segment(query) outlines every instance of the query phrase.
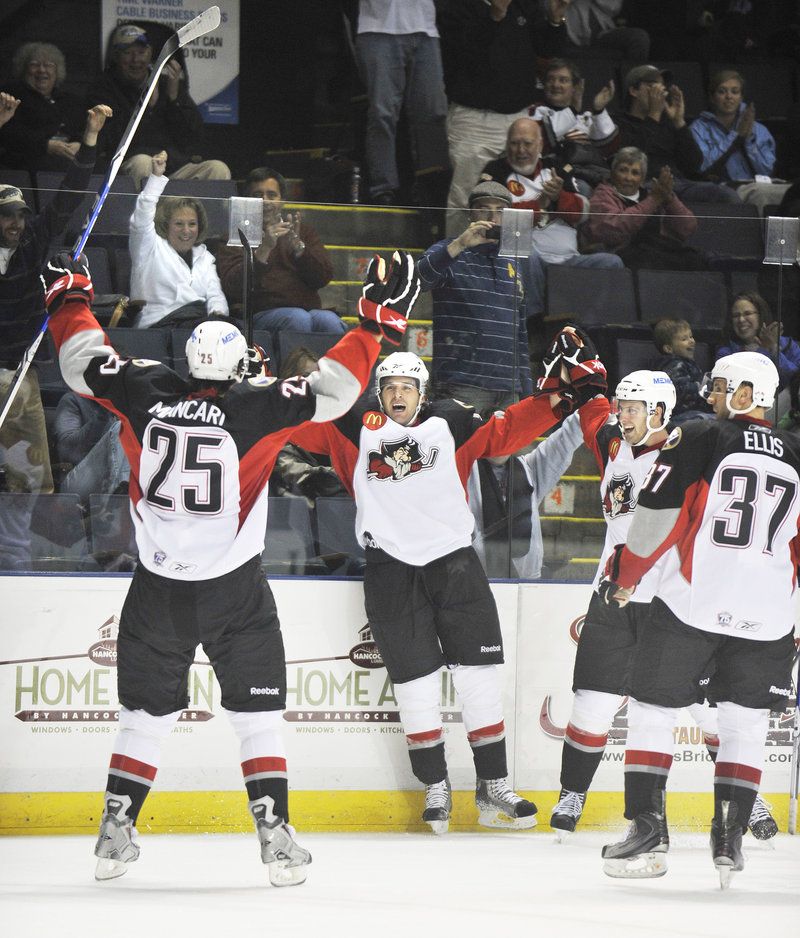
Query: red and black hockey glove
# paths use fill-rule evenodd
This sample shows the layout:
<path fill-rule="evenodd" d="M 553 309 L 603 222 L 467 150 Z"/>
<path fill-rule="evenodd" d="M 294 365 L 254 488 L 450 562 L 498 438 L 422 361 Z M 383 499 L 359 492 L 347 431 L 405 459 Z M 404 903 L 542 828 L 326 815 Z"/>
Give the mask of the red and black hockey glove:
<path fill-rule="evenodd" d="M 260 345 L 255 344 L 247 349 L 247 356 L 245 362 L 245 378 L 268 377 L 272 375 L 270 368 L 270 360 L 265 351 Z"/>
<path fill-rule="evenodd" d="M 604 366 L 598 357 L 596 349 L 590 337 L 580 326 L 570 324 L 559 332 L 543 358 L 544 374 L 537 382 L 536 396 L 557 393 L 561 397 L 560 406 L 565 414 L 596 396 L 607 392 L 607 374 Z"/>
<path fill-rule="evenodd" d="M 49 314 L 53 315 L 63 304 L 69 298 L 81 296 L 90 304 L 95 297 L 87 260 L 83 254 L 73 260 L 68 252 L 60 252 L 51 258 L 42 271 L 41 278 L 45 292 L 45 303 Z"/>
<path fill-rule="evenodd" d="M 617 582 L 619 578 L 621 554 L 625 546 L 624 544 L 617 544 L 610 555 L 605 566 L 602 578 L 598 586 L 598 593 L 606 605 L 615 605 L 622 609 L 630 600 L 636 587 L 624 588 Z"/>
<path fill-rule="evenodd" d="M 421 286 L 411 255 L 407 251 L 395 250 L 392 256 L 392 260 L 387 273 L 385 260 L 377 253 L 369 263 L 357 309 L 360 320 L 368 325 L 374 323 L 373 331 L 378 331 L 392 344 L 399 345 L 407 328 L 408 318 L 419 294 Z"/>

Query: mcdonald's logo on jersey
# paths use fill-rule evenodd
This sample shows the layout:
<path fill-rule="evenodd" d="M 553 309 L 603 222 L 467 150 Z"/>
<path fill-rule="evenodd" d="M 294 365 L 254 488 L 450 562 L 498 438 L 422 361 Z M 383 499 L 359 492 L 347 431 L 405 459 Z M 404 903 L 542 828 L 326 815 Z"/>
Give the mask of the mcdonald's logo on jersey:
<path fill-rule="evenodd" d="M 385 414 L 375 411 L 368 411 L 363 416 L 362 420 L 364 427 L 370 430 L 377 430 L 381 428 L 385 425 L 387 418 Z"/>

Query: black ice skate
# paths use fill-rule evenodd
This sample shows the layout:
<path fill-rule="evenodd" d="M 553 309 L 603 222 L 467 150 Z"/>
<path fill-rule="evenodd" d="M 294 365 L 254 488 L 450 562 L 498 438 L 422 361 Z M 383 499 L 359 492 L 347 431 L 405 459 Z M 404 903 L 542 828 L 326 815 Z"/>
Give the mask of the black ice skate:
<path fill-rule="evenodd" d="M 535 816 L 538 810 L 535 804 L 522 798 L 511 789 L 504 779 L 477 779 L 476 788 L 476 805 L 480 813 L 478 821 L 483 827 L 521 830 L 535 827 L 537 823 Z"/>
<path fill-rule="evenodd" d="M 721 889 L 728 889 L 733 872 L 738 872 L 744 870 L 744 859 L 741 848 L 744 830 L 741 825 L 736 819 L 738 811 L 737 806 L 734 802 L 722 801 L 720 809 L 721 817 L 712 819 L 710 838 L 710 843 L 714 865 L 719 872 L 720 884 Z"/>
<path fill-rule="evenodd" d="M 452 808 L 451 784 L 448 777 L 441 781 L 427 785 L 425 795 L 425 808 L 422 815 L 422 820 L 429 824 L 433 832 L 438 835 L 445 834 L 449 826 L 449 820 Z"/>
<path fill-rule="evenodd" d="M 639 814 L 632 820 L 624 839 L 617 843 L 604 846 L 601 854 L 605 860 L 603 870 L 606 875 L 616 878 L 653 878 L 662 876 L 667 872 L 666 854 L 669 848 L 669 838 L 665 813 L 665 792 L 660 790 L 653 793 L 653 809 Z"/>
<path fill-rule="evenodd" d="M 141 850 L 136 840 L 137 832 L 128 813 L 132 801 L 128 795 L 114 795 L 106 792 L 104 812 L 100 824 L 99 834 L 94 853 L 98 859 L 95 871 L 95 879 L 102 881 L 119 877 L 127 871 L 128 865 L 138 859 Z"/>
<path fill-rule="evenodd" d="M 272 812 L 274 803 L 268 795 L 249 803 L 248 807 L 254 819 L 261 849 L 261 861 L 267 865 L 269 878 L 272 885 L 277 887 L 302 884 L 307 879 L 307 867 L 312 862 L 311 853 L 296 843 L 294 839 L 295 830 Z"/>
<path fill-rule="evenodd" d="M 778 831 L 778 825 L 770 813 L 771 805 L 758 793 L 748 822 L 748 828 L 755 838 L 762 841 L 767 841 L 775 837 Z"/>
<path fill-rule="evenodd" d="M 561 788 L 559 801 L 552 811 L 550 825 L 556 832 L 558 840 L 562 841 L 568 833 L 574 832 L 583 811 L 587 793 L 568 790 Z"/>

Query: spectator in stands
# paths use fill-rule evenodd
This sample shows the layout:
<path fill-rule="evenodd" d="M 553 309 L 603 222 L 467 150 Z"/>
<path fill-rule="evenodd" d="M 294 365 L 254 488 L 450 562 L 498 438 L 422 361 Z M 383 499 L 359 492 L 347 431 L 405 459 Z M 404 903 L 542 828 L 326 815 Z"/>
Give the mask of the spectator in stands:
<path fill-rule="evenodd" d="M 671 415 L 671 423 L 679 423 L 698 417 L 713 419 L 713 412 L 708 403 L 699 393 L 705 372 L 694 360 L 695 350 L 695 342 L 690 324 L 682 319 L 663 318 L 653 324 L 653 341 L 660 355 L 653 363 L 653 368 L 665 372 L 671 379 L 676 391 L 676 404 Z"/>
<path fill-rule="evenodd" d="M 755 203 L 763 214 L 764 205 L 780 203 L 791 183 L 771 180 L 776 160 L 775 140 L 767 128 L 755 120 L 755 106 L 753 102 L 745 104 L 743 97 L 745 85 L 743 77 L 735 70 L 726 69 L 718 72 L 711 79 L 709 88 L 710 110 L 704 111 L 691 123 L 690 129 L 703 155 L 702 170 L 706 178 L 713 182 L 733 185 L 741 202 Z"/>
<path fill-rule="evenodd" d="M 10 168 L 24 170 L 33 173 L 44 170 L 65 172 L 79 149 L 85 122 L 85 109 L 79 97 L 59 90 L 66 77 L 66 65 L 64 55 L 54 44 L 40 42 L 30 42 L 23 45 L 15 53 L 12 62 L 13 81 L 7 86 L 7 92 L 20 100 L 14 122 L 0 132 L 0 148 L 3 164 Z"/>
<path fill-rule="evenodd" d="M 577 227 L 588 218 L 589 200 L 576 191 L 575 181 L 568 167 L 561 165 L 557 159 L 542 160 L 542 135 L 540 125 L 530 118 L 523 118 L 514 122 L 509 129 L 505 155 L 485 165 L 481 178 L 498 182 L 505 186 L 511 194 L 513 209 L 532 209 L 534 213 L 533 245 L 542 260 L 549 263 L 598 268 L 622 268 L 622 262 L 615 254 L 605 253 L 580 254 L 578 244 Z"/>
<path fill-rule="evenodd" d="M 577 448 L 583 442 L 579 414 L 572 414 L 529 453 L 524 455 L 489 457 L 476 460 L 468 479 L 467 494 L 470 509 L 475 519 L 473 545 L 488 577 L 534 579 L 541 578 L 544 549 L 538 507 L 567 469 Z M 511 563 L 509 567 L 509 532 L 511 537 Z M 509 528 L 509 501 L 513 519 Z"/>
<path fill-rule="evenodd" d="M 578 193 L 590 198 L 595 186 L 607 177 L 610 171 L 607 160 L 619 146 L 619 131 L 607 110 L 607 104 L 613 99 L 615 88 L 613 79 L 595 95 L 590 109 L 584 109 L 583 102 L 585 83 L 578 66 L 573 62 L 563 59 L 552 59 L 546 68 L 544 82 L 544 102 L 530 107 L 530 116 L 542 126 L 542 156 L 553 154 L 561 165 L 570 164 Z"/>
<path fill-rule="evenodd" d="M 72 213 L 80 203 L 94 166 L 97 136 L 111 110 L 106 105 L 97 105 L 88 112 L 82 143 L 54 198 L 39 215 L 33 215 L 18 188 L 0 185 L 0 400 L 4 400 L 23 356 L 41 330 L 46 316 L 40 275 L 53 243 L 62 235 Z M 51 493 L 53 489 L 44 414 L 35 367 L 27 372 L 16 398 L 0 430 L 0 486 L 13 491 Z M 30 569 L 30 538 L 28 533 L 32 508 L 30 503 L 26 505 L 6 505 L 0 515 L 0 570 Z M 13 108 L 13 98 L 0 99 L 4 113 Z"/>
<path fill-rule="evenodd" d="M 566 37 L 564 14 L 570 0 L 548 0 L 544 16 L 537 0 L 492 0 L 488 3 L 445 0 L 440 11 L 440 30 L 446 89 L 450 103 L 447 126 L 450 160 L 453 172 L 448 201 L 447 234 L 452 235 L 462 230 L 469 194 L 477 183 L 482 167 L 503 152 L 509 126 L 516 119 L 527 116 L 530 104 L 535 100 L 537 83 L 537 59 L 563 54 Z"/>
<path fill-rule="evenodd" d="M 628 268 L 635 269 L 699 270 L 707 268 L 707 260 L 702 253 L 683 243 L 697 230 L 697 221 L 694 215 L 678 198 L 674 191 L 674 180 L 669 166 L 664 164 L 648 190 L 644 188 L 648 170 L 648 159 L 642 151 L 634 147 L 625 147 L 614 155 L 610 180 L 597 186 L 590 203 L 590 217 L 581 230 L 581 238 L 586 246 L 599 246 L 604 250 L 615 252 Z"/>
<path fill-rule="evenodd" d="M 20 103 L 19 99 L 8 93 L 4 92 L 0 92 L 0 128 L 6 125 L 14 116 Z"/>
<path fill-rule="evenodd" d="M 268 330 L 273 333 L 283 330 L 342 334 L 347 329 L 335 311 L 321 308 L 320 289 L 329 283 L 333 275 L 333 265 L 320 237 L 312 227 L 302 222 L 300 212 L 281 214 L 287 194 L 287 185 L 283 176 L 273 169 L 262 167 L 251 171 L 245 180 L 243 190 L 246 197 L 263 199 L 264 204 L 262 242 L 253 252 L 254 278 L 251 301 L 255 328 Z M 244 256 L 242 247 L 222 245 L 216 254 L 223 289 L 232 301 L 242 301 Z"/>
<path fill-rule="evenodd" d="M 440 241 L 426 251 L 416 266 L 423 289 L 433 293 L 433 377 L 438 394 L 459 399 L 484 412 L 502 409 L 532 392 L 526 323 L 526 316 L 543 311 L 544 267 L 537 255 L 530 257 L 530 282 L 538 288 L 526 295 L 522 287 L 522 277 L 508 258 L 498 258 L 499 240 L 488 235 L 490 228 L 500 222 L 502 209 L 511 206 L 511 195 L 502 184 L 485 180 L 475 187 L 469 197 L 472 219 L 468 228 L 457 237 Z"/>
<path fill-rule="evenodd" d="M 572 0 L 566 10 L 566 27 L 570 43 L 577 47 L 594 51 L 609 51 L 625 61 L 636 62 L 646 62 L 650 53 L 650 38 L 647 32 L 640 28 L 627 26 L 624 7 L 628 5 L 627 0 Z"/>
<path fill-rule="evenodd" d="M 313 454 L 293 443 L 286 443 L 278 454 L 270 478 L 270 495 L 298 495 L 304 497 L 311 509 L 317 497 L 330 496 L 349 497 L 347 490 L 332 467 L 328 457 Z M 318 364 L 319 356 L 306 346 L 298 346 L 290 351 L 282 363 L 278 376 L 281 380 L 298 375 L 306 376 L 319 368 Z"/>
<path fill-rule="evenodd" d="M 120 420 L 95 401 L 69 390 L 59 399 L 52 428 L 52 440 L 58 460 L 66 470 L 59 486 L 60 492 L 74 493 L 80 496 L 82 507 L 88 511 L 89 495 L 98 493 L 110 495 L 126 489 L 130 468 L 120 441 Z"/>
<path fill-rule="evenodd" d="M 685 102 L 680 88 L 672 82 L 670 74 L 650 65 L 641 65 L 630 70 L 625 77 L 626 111 L 616 117 L 623 147 L 636 146 L 648 156 L 651 176 L 658 177 L 664 165 L 669 166 L 674 178 L 674 192 L 683 202 L 740 202 L 736 192 L 727 187 L 699 179 L 703 160 L 703 155 L 685 120 Z"/>
<path fill-rule="evenodd" d="M 417 177 L 445 173 L 448 168 L 448 153 L 445 126 L 447 108 L 434 0 L 360 0 L 355 48 L 361 76 L 367 91 L 368 107 L 365 147 L 369 181 L 369 200 L 376 204 L 392 205 L 401 204 L 400 181 L 397 165 L 396 134 L 401 109 L 405 103 L 413 165 Z"/>
<path fill-rule="evenodd" d="M 130 220 L 129 245 L 131 260 L 131 295 L 146 302 L 137 318 L 136 325 L 141 328 L 150 327 L 193 326 L 209 316 L 228 316 L 229 309 L 216 269 L 215 259 L 203 242 L 208 226 L 206 212 L 201 202 L 195 198 L 160 197 L 169 180 L 165 173 L 168 157 L 164 150 L 149 158 L 152 172 L 137 199 L 135 208 Z"/>
<path fill-rule="evenodd" d="M 151 157 L 164 149 L 168 154 L 169 177 L 179 179 L 231 179 L 231 174 L 227 164 L 218 160 L 204 160 L 200 154 L 203 128 L 200 112 L 188 92 L 184 70 L 178 59 L 173 57 L 166 65 L 128 150 L 128 154 L 119 171 L 133 177 L 138 187 L 151 171 Z M 116 28 L 112 35 L 106 68 L 88 91 L 89 104 L 101 101 L 108 102 L 115 113 L 100 137 L 100 156 L 109 161 L 117 148 L 150 75 L 153 50 L 145 30 L 131 24 L 124 24 Z"/>
<path fill-rule="evenodd" d="M 780 389 L 787 387 L 793 374 L 800 368 L 800 346 L 794 339 L 781 335 L 779 351 L 779 323 L 774 319 L 769 306 L 760 294 L 748 291 L 735 294 L 729 316 L 723 326 L 723 343 L 716 353 L 715 360 L 739 351 L 754 351 L 770 357 L 777 366 L 780 378 Z"/>

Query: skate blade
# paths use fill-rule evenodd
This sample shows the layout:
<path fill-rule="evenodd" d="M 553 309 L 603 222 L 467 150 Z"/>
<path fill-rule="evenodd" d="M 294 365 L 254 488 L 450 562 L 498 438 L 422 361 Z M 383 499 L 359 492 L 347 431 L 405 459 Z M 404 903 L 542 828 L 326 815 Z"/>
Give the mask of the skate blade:
<path fill-rule="evenodd" d="M 273 886 L 278 887 L 299 885 L 305 882 L 307 878 L 307 864 L 292 866 L 287 865 L 292 861 L 284 860 L 276 860 L 268 865 L 268 873 L 270 882 Z"/>
<path fill-rule="evenodd" d="M 714 865 L 719 874 L 720 888 L 722 890 L 728 889 L 734 874 L 741 871 L 742 867 L 736 868 L 734 861 L 727 857 L 718 857 L 714 859 Z"/>
<path fill-rule="evenodd" d="M 426 822 L 431 828 L 432 832 L 436 835 L 443 835 L 447 833 L 449 828 L 449 818 L 444 820 L 431 820 Z"/>
<path fill-rule="evenodd" d="M 480 811 L 478 822 L 481 826 L 492 829 L 523 830 L 531 829 L 537 826 L 537 821 L 535 815 L 517 818 L 512 817 L 502 812 L 492 809 Z"/>
<path fill-rule="evenodd" d="M 643 878 L 656 878 L 665 875 L 668 869 L 665 852 L 648 852 L 626 858 L 608 858 L 604 860 L 603 872 L 608 876 L 614 878 L 634 879 Z"/>
<path fill-rule="evenodd" d="M 555 838 L 557 843 L 562 844 L 566 843 L 570 838 L 573 832 L 565 829 L 553 828 L 555 834 Z"/>
<path fill-rule="evenodd" d="M 123 875 L 127 872 L 129 864 L 123 861 L 105 858 L 98 858 L 94 875 L 96 880 L 101 881 L 117 878 Z"/>

